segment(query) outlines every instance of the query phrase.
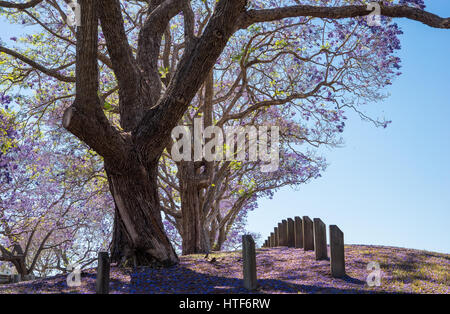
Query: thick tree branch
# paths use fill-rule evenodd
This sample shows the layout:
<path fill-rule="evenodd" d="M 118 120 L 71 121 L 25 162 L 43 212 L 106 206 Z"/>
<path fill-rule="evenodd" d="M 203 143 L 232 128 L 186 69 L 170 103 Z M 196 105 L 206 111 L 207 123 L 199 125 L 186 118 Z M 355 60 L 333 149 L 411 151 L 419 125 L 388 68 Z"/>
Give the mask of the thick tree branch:
<path fill-rule="evenodd" d="M 98 51 L 98 21 L 96 0 L 81 0 L 81 26 L 77 29 L 76 84 L 76 96 L 74 104 L 65 111 L 63 119 L 63 126 L 83 141 L 108 161 L 120 164 L 125 159 L 125 148 L 124 139 L 114 127 L 110 124 L 103 111 L 98 92 L 99 88 L 98 65 L 97 57 Z"/>
<path fill-rule="evenodd" d="M 37 5 L 43 1 L 44 0 L 31 0 L 31 1 L 24 3 L 17 3 L 5 1 L 0 1 L 0 7 L 9 8 L 13 8 L 17 9 L 22 10 L 33 7 Z"/>
<path fill-rule="evenodd" d="M 158 67 L 158 60 L 160 52 L 162 37 L 171 19 L 181 11 L 186 0 L 166 0 L 157 5 L 160 1 L 149 8 L 152 10 L 144 24 L 139 34 L 138 42 L 137 59 L 140 70 L 142 75 L 141 79 L 142 89 L 141 91 L 143 98 L 149 100 L 145 107 L 150 108 L 156 105 L 160 97 L 162 85 Z"/>
<path fill-rule="evenodd" d="M 356 5 L 336 7 L 325 7 L 305 5 L 291 6 L 279 8 L 259 10 L 250 10 L 242 14 L 239 23 L 239 28 L 246 28 L 254 23 L 274 21 L 286 18 L 305 16 L 309 16 L 321 18 L 341 19 L 368 15 L 372 12 L 364 5 Z M 436 15 L 420 9 L 402 5 L 386 6 L 380 3 L 381 11 L 381 15 L 392 17 L 397 17 L 406 18 L 418 21 L 435 28 L 450 28 L 450 18 L 442 18 Z"/>
<path fill-rule="evenodd" d="M 135 141 L 142 156 L 150 162 L 158 159 L 169 141 L 171 131 L 181 118 L 195 95 L 203 83 L 234 32 L 237 19 L 245 10 L 246 0 L 233 1 L 225 0 L 219 0 L 216 5 L 216 9 L 207 26 L 202 36 L 193 44 L 191 49 L 186 49 L 184 54 L 170 83 L 165 94 L 154 109 L 146 111 L 145 115 L 134 134 Z"/>
<path fill-rule="evenodd" d="M 186 1 L 183 7 L 184 23 L 184 33 L 186 45 L 189 46 L 192 44 L 192 40 L 194 39 L 195 35 L 194 33 L 195 29 L 195 16 L 191 5 L 190 0 Z"/>
<path fill-rule="evenodd" d="M 98 1 L 98 9 L 100 21 L 114 72 L 118 81 L 119 91 L 119 107 L 121 123 L 122 128 L 126 131 L 130 131 L 136 127 L 137 123 L 142 117 L 142 104 L 137 100 L 138 80 L 138 73 L 135 60 L 125 32 L 124 23 L 119 0 L 113 0 L 111 1 Z"/>
<path fill-rule="evenodd" d="M 87 0 L 83 0 L 80 2 L 81 6 L 81 26 L 79 26 L 77 32 L 76 66 L 76 87 L 77 109 L 90 110 L 92 106 L 89 101 L 98 97 L 99 83 L 99 76 L 97 56 L 98 50 L 98 20 L 97 9 L 95 6 L 96 0 L 91 1 Z"/>

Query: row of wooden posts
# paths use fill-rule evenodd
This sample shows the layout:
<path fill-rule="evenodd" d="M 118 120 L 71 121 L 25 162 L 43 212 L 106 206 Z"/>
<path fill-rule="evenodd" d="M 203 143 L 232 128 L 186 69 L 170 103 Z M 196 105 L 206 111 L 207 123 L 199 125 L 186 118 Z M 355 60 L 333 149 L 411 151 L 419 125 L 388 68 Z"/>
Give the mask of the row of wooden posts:
<path fill-rule="evenodd" d="M 328 260 L 328 255 L 326 229 L 325 223 L 319 217 L 312 220 L 307 216 L 301 217 L 289 218 L 280 222 L 264 243 L 263 248 L 278 247 L 282 247 L 301 248 L 305 251 L 315 251 L 315 256 L 316 260 Z M 330 249 L 330 260 L 331 276 L 337 278 L 346 276 L 345 275 L 344 233 L 335 225 L 329 225 Z M 243 271 L 244 287 L 249 290 L 254 290 L 258 287 L 257 280 L 256 252 L 254 239 L 249 235 L 242 236 L 242 249 Z M 99 252 L 98 259 L 98 265 L 96 283 L 96 294 L 109 294 L 110 268 L 109 252 Z"/>
<path fill-rule="evenodd" d="M 328 255 L 326 231 L 326 226 L 321 219 L 315 217 L 312 221 L 308 216 L 289 218 L 280 222 L 264 243 L 262 248 L 281 247 L 301 248 L 305 251 L 315 251 L 315 256 L 316 260 L 328 260 Z M 345 277 L 344 233 L 335 225 L 329 225 L 330 247 L 330 262 L 331 276 L 335 278 Z M 257 288 L 256 264 L 256 259 L 255 244 L 253 238 L 249 235 L 243 235 L 242 240 L 243 272 L 245 289 L 253 290 Z"/>

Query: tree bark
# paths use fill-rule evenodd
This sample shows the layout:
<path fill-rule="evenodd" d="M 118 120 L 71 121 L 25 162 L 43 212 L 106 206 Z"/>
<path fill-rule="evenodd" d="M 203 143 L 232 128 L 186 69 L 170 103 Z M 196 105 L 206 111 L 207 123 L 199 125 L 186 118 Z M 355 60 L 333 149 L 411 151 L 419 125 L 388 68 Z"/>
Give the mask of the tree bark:
<path fill-rule="evenodd" d="M 145 166 L 140 163 L 136 155 L 131 154 L 132 156 L 128 162 L 126 169 L 117 169 L 105 163 L 105 167 L 108 177 L 111 192 L 114 198 L 116 209 L 114 232 L 112 246 L 112 260 L 122 265 L 143 266 L 170 266 L 178 263 L 178 258 L 164 230 L 160 210 L 157 184 L 156 179 L 157 163 Z"/>
<path fill-rule="evenodd" d="M 209 237 L 204 225 L 205 220 L 205 216 L 202 210 L 201 192 L 202 188 L 193 180 L 191 178 L 195 177 L 194 162 L 182 162 L 182 164 L 179 168 L 179 175 L 181 190 L 181 201 L 182 223 L 182 255 L 208 253 L 210 249 Z"/>
<path fill-rule="evenodd" d="M 113 229 L 111 245 L 110 249 L 111 253 L 111 262 L 115 262 L 119 265 L 126 266 L 127 262 L 128 256 L 132 256 L 132 247 L 130 247 L 131 240 L 127 238 L 127 233 L 123 222 L 120 215 L 116 204 L 115 208 Z M 136 264 L 132 266 L 137 266 Z M 130 261 L 134 262 L 133 260 Z"/>
<path fill-rule="evenodd" d="M 28 275 L 30 273 L 27 269 L 25 262 L 25 258 L 23 257 L 19 257 L 15 259 L 12 262 L 18 274 L 19 274 L 22 276 Z"/>

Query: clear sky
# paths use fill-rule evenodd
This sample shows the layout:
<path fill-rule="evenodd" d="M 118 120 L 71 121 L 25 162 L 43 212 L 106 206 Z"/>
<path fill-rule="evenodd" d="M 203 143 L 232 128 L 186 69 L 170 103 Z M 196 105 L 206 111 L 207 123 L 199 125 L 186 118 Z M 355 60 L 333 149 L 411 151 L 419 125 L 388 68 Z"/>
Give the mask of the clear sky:
<path fill-rule="evenodd" d="M 302 216 L 319 217 L 327 224 L 336 224 L 344 231 L 346 244 L 375 244 L 413 248 L 450 253 L 450 58 L 450 31 L 433 29 L 418 22 L 396 19 L 404 32 L 401 37 L 402 49 L 399 55 L 402 60 L 402 75 L 395 80 L 389 90 L 391 95 L 385 102 L 372 104 L 366 110 L 376 117 L 381 116 L 394 122 L 386 129 L 376 128 L 370 123 L 361 121 L 356 115 L 349 115 L 344 133 L 345 147 L 325 151 L 329 166 L 323 177 L 303 186 L 297 192 L 285 187 L 275 194 L 273 200 L 262 200 L 256 210 L 249 214 L 249 230 L 261 233 L 264 240 L 277 223 L 287 217 Z M 425 2 L 428 10 L 441 16 L 450 17 L 450 0 L 430 0 Z"/>
<path fill-rule="evenodd" d="M 372 124 L 362 121 L 355 115 L 349 115 L 344 134 L 345 147 L 326 151 L 325 155 L 330 165 L 321 178 L 301 187 L 299 191 L 285 188 L 276 193 L 272 200 L 261 200 L 259 208 L 249 215 L 249 230 L 261 233 L 264 239 L 272 230 L 276 223 L 287 217 L 302 216 L 319 217 L 327 224 L 336 224 L 344 231 L 346 243 L 390 245 L 450 253 L 450 39 L 450 31 L 433 29 L 418 22 L 397 19 L 405 34 L 401 36 L 402 48 L 399 54 L 402 59 L 402 75 L 395 80 L 389 91 L 391 95 L 386 101 L 368 106 L 368 110 L 374 117 L 383 116 L 394 122 L 386 129 L 375 128 Z M 427 10 L 445 17 L 450 17 L 450 0 L 427 0 Z M 9 38 L 16 34 L 17 28 L 13 29 L 6 23 L 0 22 L 0 39 L 9 44 Z"/>

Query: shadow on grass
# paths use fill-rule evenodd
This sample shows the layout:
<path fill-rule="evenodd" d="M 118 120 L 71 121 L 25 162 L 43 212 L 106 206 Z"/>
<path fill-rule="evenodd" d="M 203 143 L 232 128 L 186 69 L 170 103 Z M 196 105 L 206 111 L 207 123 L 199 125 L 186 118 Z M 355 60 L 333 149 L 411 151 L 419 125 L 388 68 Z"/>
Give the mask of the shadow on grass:
<path fill-rule="evenodd" d="M 179 266 L 161 270 L 146 269 L 142 271 L 132 273 L 128 293 L 146 293 L 205 294 L 209 293 L 220 294 L 240 293 L 263 294 L 272 292 L 279 293 L 343 293 L 350 294 L 373 293 L 372 291 L 365 291 L 363 288 L 365 283 L 357 279 L 348 276 L 341 279 L 343 282 L 361 286 L 356 288 L 348 288 L 324 287 L 320 285 L 308 284 L 295 284 L 276 279 L 258 279 L 259 288 L 255 291 L 249 291 L 243 288 L 243 280 L 239 278 L 210 275 L 197 272 L 184 267 Z"/>
<path fill-rule="evenodd" d="M 131 278 L 130 282 L 112 278 L 110 284 L 110 293 L 149 294 L 163 294 L 167 293 L 178 294 L 257 294 L 280 293 L 315 293 L 338 294 L 353 294 L 376 293 L 375 291 L 368 291 L 364 290 L 364 282 L 354 278 L 347 276 L 339 280 L 355 285 L 359 285 L 361 287 L 353 288 L 325 287 L 318 284 L 295 284 L 276 279 L 262 279 L 258 280 L 259 288 L 255 291 L 250 291 L 244 288 L 241 278 L 217 276 L 200 273 L 181 266 L 176 266 L 165 269 L 143 269 L 139 271 L 134 271 L 130 274 Z M 23 283 L 19 284 L 15 289 L 16 293 L 41 293 L 41 292 L 58 294 L 77 293 L 95 293 L 95 289 L 96 275 L 91 273 L 82 273 L 82 280 L 83 284 L 82 288 L 71 288 L 67 286 L 66 276 L 56 276 L 52 278 Z"/>

